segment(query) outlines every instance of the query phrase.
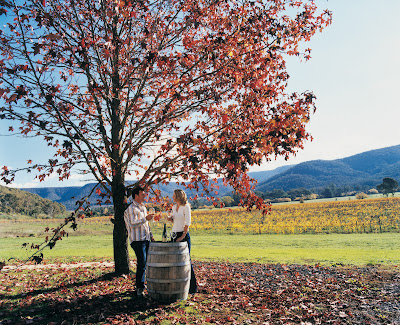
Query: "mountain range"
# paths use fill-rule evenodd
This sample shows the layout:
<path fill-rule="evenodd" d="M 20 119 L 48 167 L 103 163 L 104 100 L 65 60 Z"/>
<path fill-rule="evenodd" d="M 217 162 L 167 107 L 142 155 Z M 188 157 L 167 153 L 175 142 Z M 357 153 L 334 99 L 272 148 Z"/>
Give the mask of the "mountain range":
<path fill-rule="evenodd" d="M 368 151 L 345 158 L 333 160 L 316 160 L 305 162 L 292 166 L 286 170 L 267 179 L 258 183 L 257 190 L 263 192 L 278 189 L 288 190 L 297 188 L 316 189 L 325 187 L 333 184 L 339 187 L 348 186 L 353 187 L 357 186 L 363 188 L 374 188 L 381 183 L 384 177 L 389 177 L 397 180 L 400 179 L 400 145 Z"/>
<path fill-rule="evenodd" d="M 345 158 L 333 160 L 313 160 L 294 165 L 281 167 L 268 171 L 249 172 L 249 175 L 257 180 L 258 183 L 256 187 L 256 191 L 267 192 L 276 189 L 281 189 L 285 191 L 298 188 L 305 188 L 311 190 L 316 190 L 333 185 L 339 187 L 347 186 L 353 188 L 358 187 L 362 189 L 369 188 L 374 188 L 381 183 L 384 177 L 389 177 L 400 180 L 400 145 L 368 151 Z M 88 184 L 81 187 L 58 187 L 36 188 L 24 188 L 23 190 L 36 194 L 44 198 L 64 204 L 68 209 L 72 209 L 75 205 L 75 201 L 88 194 L 94 184 Z M 159 187 L 163 195 L 172 197 L 172 192 L 177 187 L 174 183 L 167 186 L 163 185 Z M 232 194 L 232 188 L 223 186 L 221 181 L 219 183 L 220 188 L 219 193 L 220 197 Z"/>

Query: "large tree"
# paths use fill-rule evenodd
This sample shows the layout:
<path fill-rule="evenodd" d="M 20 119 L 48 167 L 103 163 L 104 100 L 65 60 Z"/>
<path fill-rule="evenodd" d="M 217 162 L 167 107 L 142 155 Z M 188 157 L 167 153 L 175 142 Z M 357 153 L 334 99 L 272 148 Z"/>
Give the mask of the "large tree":
<path fill-rule="evenodd" d="M 395 179 L 387 177 L 385 178 L 383 178 L 383 182 L 376 187 L 378 191 L 382 193 L 388 197 L 388 196 L 391 192 L 392 196 L 394 196 L 394 194 L 398 189 L 398 183 Z"/>
<path fill-rule="evenodd" d="M 251 181 L 247 175 L 248 167 L 279 155 L 287 157 L 298 150 L 309 136 L 304 129 L 315 106 L 313 93 L 287 93 L 288 76 L 284 55 L 310 58 L 310 50 L 299 51 L 299 43 L 308 39 L 332 21 L 330 11 L 318 12 L 314 1 L 274 0 L 235 1 L 205 0 L 113 0 L 32 0 L 28 1 L 0 0 L 0 13 L 7 22 L 0 35 L 1 52 L 0 73 L 1 118 L 20 122 L 20 127 L 10 124 L 10 131 L 28 136 L 42 137 L 55 151 L 46 164 L 33 162 L 25 168 L 42 180 L 53 173 L 58 173 L 60 180 L 68 178 L 72 172 L 81 171 L 92 175 L 104 192 L 110 194 L 114 207 L 114 249 L 115 271 L 123 274 L 130 270 L 123 213 L 126 206 L 126 178 L 135 176 L 139 184 L 147 186 L 177 181 L 191 189 L 210 188 L 210 179 L 221 178 L 243 196 L 243 205 L 262 207 L 262 201 L 252 194 Z M 3 166 L 2 180 L 12 182 L 17 171 Z"/>

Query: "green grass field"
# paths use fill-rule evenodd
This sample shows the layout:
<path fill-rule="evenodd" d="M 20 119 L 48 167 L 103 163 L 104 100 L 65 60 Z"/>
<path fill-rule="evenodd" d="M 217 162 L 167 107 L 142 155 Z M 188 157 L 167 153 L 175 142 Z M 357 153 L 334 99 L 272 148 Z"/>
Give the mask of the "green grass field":
<path fill-rule="evenodd" d="M 313 235 L 192 235 L 192 259 L 204 261 L 272 263 L 295 264 L 319 264 L 330 265 L 334 264 L 357 265 L 374 265 L 378 264 L 389 265 L 395 265 L 400 264 L 400 233 L 384 233 L 380 234 L 335 234 Z M 71 236 L 58 242 L 54 249 L 48 249 L 44 250 L 45 262 L 51 262 L 55 260 L 61 262 L 101 260 L 113 260 L 112 239 L 112 235 L 92 235 L 90 236 Z M 40 238 L 20 238 L 0 238 L 0 261 L 6 261 L 11 258 L 22 260 L 28 257 L 32 250 L 20 248 L 23 243 L 40 243 Z M 156 233 L 156 239 L 162 237 Z M 130 249 L 130 255 L 134 255 Z"/>
<path fill-rule="evenodd" d="M 231 234 L 226 230 L 214 233 L 204 229 L 192 229 L 192 258 L 199 261 L 232 262 L 276 263 L 291 264 L 317 264 L 332 265 L 336 264 L 353 265 L 400 265 L 400 232 L 333 234 L 265 234 L 261 235 L 245 234 Z M 54 249 L 45 248 L 44 253 L 45 262 L 51 263 L 55 261 L 62 262 L 103 260 L 113 261 L 112 230 L 113 226 L 108 217 L 85 219 L 79 222 L 78 231 L 73 231 L 69 226 L 65 228 L 69 233 L 69 237 L 65 237 L 57 243 Z M 62 220 L 20 219 L 4 219 L 0 220 L 0 260 L 8 263 L 17 263 L 28 258 L 33 252 L 29 247 L 33 244 L 41 244 L 46 236 L 52 236 L 52 228 L 59 226 Z M 152 227 L 156 240 L 161 240 L 162 223 L 152 223 Z M 28 243 L 27 248 L 22 248 L 23 243 Z M 43 232 L 46 227 L 50 228 L 48 232 Z M 130 248 L 129 249 L 131 256 L 135 256 Z M 210 211 L 211 215 L 219 211 Z M 215 218 L 222 217 L 214 214 Z"/>

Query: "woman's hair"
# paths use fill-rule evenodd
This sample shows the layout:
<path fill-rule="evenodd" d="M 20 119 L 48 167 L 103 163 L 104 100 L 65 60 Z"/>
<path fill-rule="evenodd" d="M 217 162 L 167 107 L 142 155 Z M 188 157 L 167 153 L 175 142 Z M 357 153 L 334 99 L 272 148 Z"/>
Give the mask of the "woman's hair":
<path fill-rule="evenodd" d="M 182 205 L 186 205 L 188 202 L 186 194 L 183 190 L 179 189 L 175 189 L 177 190 L 174 190 L 174 195 L 175 193 L 176 198 L 179 202 Z"/>

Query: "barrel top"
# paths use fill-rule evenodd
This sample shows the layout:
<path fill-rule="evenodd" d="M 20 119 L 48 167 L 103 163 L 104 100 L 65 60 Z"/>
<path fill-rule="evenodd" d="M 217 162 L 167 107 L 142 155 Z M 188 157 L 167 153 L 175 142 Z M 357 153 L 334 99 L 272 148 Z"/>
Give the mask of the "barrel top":
<path fill-rule="evenodd" d="M 159 247 L 185 247 L 187 246 L 187 242 L 150 242 L 149 244 L 150 246 Z"/>

